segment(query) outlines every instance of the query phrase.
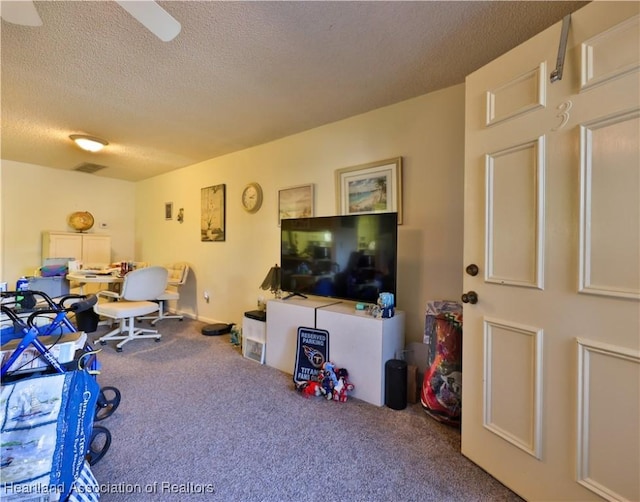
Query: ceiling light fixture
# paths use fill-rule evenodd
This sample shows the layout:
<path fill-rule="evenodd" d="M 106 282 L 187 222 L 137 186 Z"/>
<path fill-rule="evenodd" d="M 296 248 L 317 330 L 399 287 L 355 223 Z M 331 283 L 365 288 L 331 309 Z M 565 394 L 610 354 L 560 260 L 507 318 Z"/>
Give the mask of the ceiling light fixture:
<path fill-rule="evenodd" d="M 95 137 L 84 135 L 73 134 L 68 137 L 75 142 L 81 149 L 92 152 L 97 152 L 101 150 L 104 146 L 108 145 L 108 142 L 102 139 Z"/>

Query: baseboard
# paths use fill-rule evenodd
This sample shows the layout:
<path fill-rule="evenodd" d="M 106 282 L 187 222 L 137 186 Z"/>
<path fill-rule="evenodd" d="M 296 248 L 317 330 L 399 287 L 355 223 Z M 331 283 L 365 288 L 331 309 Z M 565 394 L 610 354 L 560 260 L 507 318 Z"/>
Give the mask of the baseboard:
<path fill-rule="evenodd" d="M 171 311 L 172 314 L 182 315 L 183 317 L 202 322 L 208 324 L 215 324 L 219 323 L 226 324 L 233 324 L 226 321 L 222 320 L 215 319 L 197 315 L 191 312 L 187 312 L 181 311 L 175 310 L 177 311 Z"/>

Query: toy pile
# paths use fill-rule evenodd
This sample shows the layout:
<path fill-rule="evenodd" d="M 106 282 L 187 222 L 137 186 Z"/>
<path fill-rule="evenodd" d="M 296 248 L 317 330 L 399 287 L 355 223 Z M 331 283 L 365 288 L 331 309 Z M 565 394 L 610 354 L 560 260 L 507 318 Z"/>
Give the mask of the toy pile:
<path fill-rule="evenodd" d="M 324 362 L 316 380 L 311 380 L 295 382 L 296 389 L 306 397 L 313 397 L 321 396 L 328 400 L 340 402 L 347 402 L 347 392 L 354 390 L 354 385 L 349 382 L 349 376 L 348 371 L 344 368 L 336 368 L 335 364 L 331 362 Z"/>

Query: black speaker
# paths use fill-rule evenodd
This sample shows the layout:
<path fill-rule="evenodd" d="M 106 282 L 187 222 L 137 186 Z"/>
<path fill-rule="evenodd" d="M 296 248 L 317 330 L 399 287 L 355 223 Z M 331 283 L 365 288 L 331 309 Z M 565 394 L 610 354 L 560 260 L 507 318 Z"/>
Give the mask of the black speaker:
<path fill-rule="evenodd" d="M 397 359 L 390 359 L 385 364 L 385 405 L 392 409 L 399 410 L 406 408 L 407 404 L 407 365 L 406 361 Z"/>

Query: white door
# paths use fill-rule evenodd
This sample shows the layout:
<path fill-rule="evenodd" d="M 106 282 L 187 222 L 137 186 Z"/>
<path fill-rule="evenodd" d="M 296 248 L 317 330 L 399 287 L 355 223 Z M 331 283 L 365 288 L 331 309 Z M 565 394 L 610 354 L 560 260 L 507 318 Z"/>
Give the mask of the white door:
<path fill-rule="evenodd" d="M 464 293 L 476 292 L 477 302 L 464 304 L 462 453 L 527 500 L 640 500 L 640 55 L 640 2 L 593 2 L 572 15 L 562 81 L 549 82 L 557 61 L 562 22 L 554 26 L 469 76 L 466 81 L 465 266 L 477 264 L 478 275 L 465 274 Z M 464 298 L 475 301 L 473 293 Z"/>

